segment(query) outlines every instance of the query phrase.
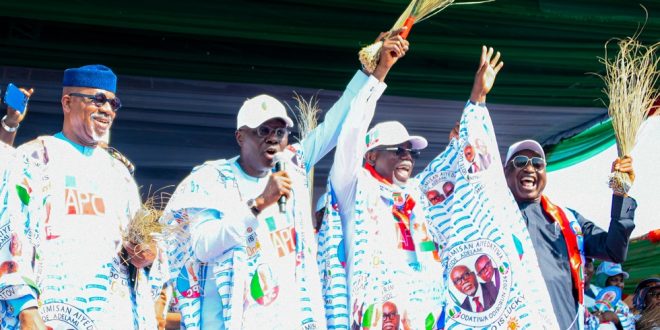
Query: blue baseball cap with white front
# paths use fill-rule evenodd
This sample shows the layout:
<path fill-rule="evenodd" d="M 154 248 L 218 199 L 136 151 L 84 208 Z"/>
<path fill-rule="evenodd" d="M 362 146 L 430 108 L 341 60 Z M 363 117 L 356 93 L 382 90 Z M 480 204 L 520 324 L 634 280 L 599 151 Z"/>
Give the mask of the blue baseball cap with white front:
<path fill-rule="evenodd" d="M 608 277 L 613 276 L 620 274 L 623 274 L 624 279 L 628 279 L 629 278 L 629 274 L 627 272 L 623 271 L 621 264 L 604 261 L 599 266 L 595 273 L 596 276 L 600 274 L 604 274 L 608 276 Z"/>

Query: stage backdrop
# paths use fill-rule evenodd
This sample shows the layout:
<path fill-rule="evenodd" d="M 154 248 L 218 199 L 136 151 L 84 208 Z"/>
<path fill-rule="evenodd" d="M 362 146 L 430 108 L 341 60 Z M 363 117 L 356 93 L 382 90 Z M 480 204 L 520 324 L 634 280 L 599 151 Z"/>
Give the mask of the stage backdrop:
<path fill-rule="evenodd" d="M 610 121 L 597 125 L 571 138 L 548 150 L 548 181 L 545 192 L 554 202 L 576 210 L 602 228 L 607 230 L 610 220 L 611 190 L 607 185 L 612 161 L 616 158 L 617 152 Z M 660 176 L 658 172 L 660 161 L 660 116 L 652 116 L 644 123 L 638 134 L 638 141 L 632 153 L 636 175 L 636 180 L 629 194 L 639 202 L 635 220 L 636 227 L 631 237 L 638 237 L 660 227 L 660 189 Z"/>

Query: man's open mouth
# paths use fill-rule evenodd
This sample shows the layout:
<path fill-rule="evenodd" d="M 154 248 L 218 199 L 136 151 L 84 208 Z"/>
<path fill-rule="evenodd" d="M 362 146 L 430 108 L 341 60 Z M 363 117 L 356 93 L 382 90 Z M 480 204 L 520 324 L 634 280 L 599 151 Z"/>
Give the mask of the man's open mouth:
<path fill-rule="evenodd" d="M 522 177 L 519 182 L 520 182 L 521 189 L 522 188 L 526 190 L 531 190 L 535 189 L 536 185 L 536 178 L 531 176 L 524 176 L 526 177 Z"/>

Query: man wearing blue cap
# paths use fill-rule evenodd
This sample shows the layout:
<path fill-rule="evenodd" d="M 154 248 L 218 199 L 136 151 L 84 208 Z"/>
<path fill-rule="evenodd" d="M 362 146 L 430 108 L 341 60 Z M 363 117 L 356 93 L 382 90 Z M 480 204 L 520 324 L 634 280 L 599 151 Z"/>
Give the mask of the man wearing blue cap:
<path fill-rule="evenodd" d="M 121 231 L 141 205 L 137 185 L 123 164 L 97 145 L 108 133 L 122 102 L 116 96 L 117 77 L 110 68 L 102 65 L 88 65 L 65 70 L 61 102 L 64 119 L 62 131 L 52 136 L 42 136 L 17 148 L 15 161 L 11 167 L 7 210 L 2 219 L 9 233 L 8 240 L 2 240 L 8 248 L 2 247 L 2 260 L 12 265 L 11 270 L 0 277 L 0 313 L 2 317 L 1 328 L 58 329 L 112 329 L 155 328 L 154 314 L 138 315 L 135 305 L 135 292 L 128 288 L 126 266 L 119 261 L 119 252 L 122 248 Z"/>

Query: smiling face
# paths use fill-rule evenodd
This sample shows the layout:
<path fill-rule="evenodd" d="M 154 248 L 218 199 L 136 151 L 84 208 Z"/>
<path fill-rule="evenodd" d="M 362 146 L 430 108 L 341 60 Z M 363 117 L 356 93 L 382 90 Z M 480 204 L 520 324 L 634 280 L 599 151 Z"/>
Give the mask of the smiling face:
<path fill-rule="evenodd" d="M 388 301 L 383 304 L 383 317 L 382 330 L 398 330 L 400 323 L 400 316 L 398 312 L 397 306 L 393 303 Z"/>
<path fill-rule="evenodd" d="M 441 203 L 445 200 L 445 196 L 442 194 L 441 194 L 436 190 L 431 190 L 426 193 L 427 198 L 433 206 L 434 205 Z"/>
<path fill-rule="evenodd" d="M 532 202 L 539 201 L 546 184 L 546 173 L 545 168 L 538 170 L 534 168 L 531 161 L 523 168 L 516 168 L 510 160 L 505 166 L 505 173 L 507 184 L 516 201 L 519 202 Z M 522 150 L 511 157 L 511 159 L 519 155 L 530 157 L 540 157 L 542 156 L 533 151 L 529 150 Z"/>
<path fill-rule="evenodd" d="M 584 277 L 585 287 L 589 286 L 593 277 L 595 270 L 593 262 L 593 259 L 589 258 L 588 257 L 585 261 L 584 270 Z"/>
<path fill-rule="evenodd" d="M 474 272 L 470 271 L 468 267 L 463 265 L 458 265 L 452 269 L 450 276 L 453 283 L 457 290 L 469 296 L 473 296 L 476 294 L 477 288 L 478 283 Z"/>
<path fill-rule="evenodd" d="M 115 98 L 115 94 L 111 92 L 100 89 L 76 87 L 66 87 L 63 91 L 63 95 L 61 99 L 64 115 L 63 134 L 75 143 L 85 146 L 95 146 L 108 134 L 116 115 L 108 102 L 99 107 L 87 97 L 68 95 L 72 93 L 78 93 L 92 95 L 99 93 L 105 94 L 107 98 L 111 99 Z"/>
<path fill-rule="evenodd" d="M 464 149 L 464 153 L 465 157 L 468 162 L 473 162 L 474 160 L 475 155 L 474 152 L 474 148 L 469 144 L 467 144 Z"/>
<path fill-rule="evenodd" d="M 286 124 L 284 120 L 278 118 L 274 118 L 263 123 L 259 126 L 265 126 L 270 128 L 271 132 L 266 136 L 260 137 L 257 133 L 257 129 L 253 129 L 246 126 L 240 128 L 236 133 L 236 138 L 240 148 L 240 164 L 248 174 L 255 176 L 263 176 L 274 167 L 274 158 L 277 153 L 283 151 L 288 144 L 288 135 L 286 134 L 279 139 L 276 135 L 275 129 L 286 129 Z"/>
<path fill-rule="evenodd" d="M 374 150 L 367 153 L 367 162 L 373 166 L 378 174 L 387 179 L 405 184 L 412 174 L 412 172 L 414 165 L 414 160 L 409 152 L 405 152 L 399 156 L 395 151 L 381 150 Z M 401 147 L 406 149 L 410 149 L 412 145 L 409 141 L 401 144 L 393 146 L 384 146 L 383 148 L 388 147 L 392 148 Z"/>
<path fill-rule="evenodd" d="M 487 282 L 491 281 L 495 272 L 491 259 L 486 255 L 481 255 L 475 263 L 475 269 L 478 275 L 483 281 Z"/>
<path fill-rule="evenodd" d="M 443 191 L 445 195 L 446 196 L 450 196 L 453 192 L 454 188 L 454 184 L 451 182 L 445 182 L 443 185 Z"/>
<path fill-rule="evenodd" d="M 623 274 L 616 274 L 618 275 L 611 276 L 607 278 L 606 282 L 606 286 L 614 286 L 619 287 L 622 291 L 624 288 L 624 278 Z"/>

